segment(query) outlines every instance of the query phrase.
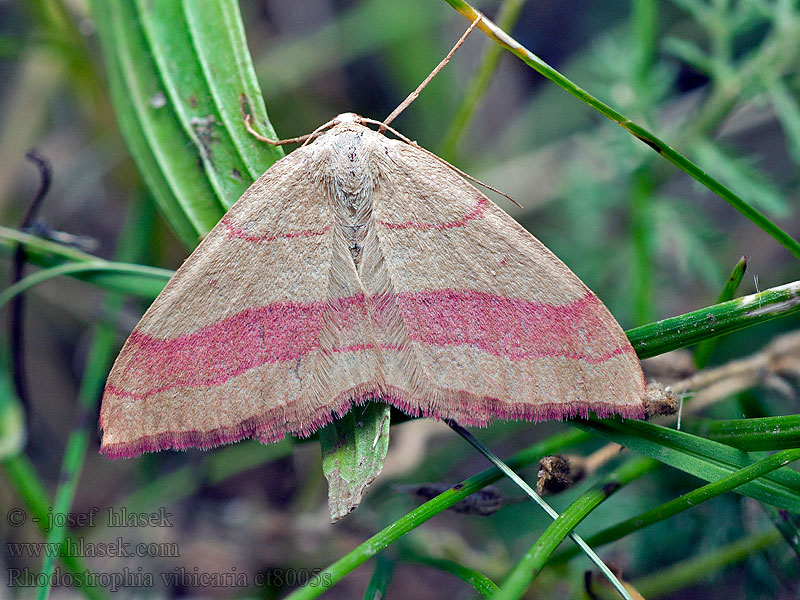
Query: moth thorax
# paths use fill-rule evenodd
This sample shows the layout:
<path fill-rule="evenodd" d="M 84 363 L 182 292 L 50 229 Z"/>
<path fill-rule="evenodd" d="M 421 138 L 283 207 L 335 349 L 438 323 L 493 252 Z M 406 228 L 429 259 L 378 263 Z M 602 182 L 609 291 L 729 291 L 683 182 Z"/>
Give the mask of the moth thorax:
<path fill-rule="evenodd" d="M 366 237 L 372 213 L 371 193 L 365 187 L 360 190 L 351 192 L 340 189 L 334 200 L 334 212 L 336 221 L 349 249 L 354 263 L 358 266 L 361 258 L 363 243 Z"/>
<path fill-rule="evenodd" d="M 354 263 L 358 266 L 372 213 L 372 207 L 374 180 L 371 173 L 368 146 L 363 138 L 363 131 L 355 130 L 346 130 L 337 133 L 331 146 L 333 167 L 329 172 L 329 181 L 335 219 L 349 249 Z"/>

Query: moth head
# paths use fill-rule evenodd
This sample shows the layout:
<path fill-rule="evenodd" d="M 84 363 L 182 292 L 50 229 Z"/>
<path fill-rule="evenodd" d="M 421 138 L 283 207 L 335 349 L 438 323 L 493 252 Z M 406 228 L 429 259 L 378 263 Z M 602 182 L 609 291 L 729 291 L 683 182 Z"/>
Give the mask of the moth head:
<path fill-rule="evenodd" d="M 335 126 L 343 124 L 355 124 L 364 125 L 364 118 L 354 113 L 349 112 L 347 113 L 343 113 L 334 118 L 331 125 Z"/>

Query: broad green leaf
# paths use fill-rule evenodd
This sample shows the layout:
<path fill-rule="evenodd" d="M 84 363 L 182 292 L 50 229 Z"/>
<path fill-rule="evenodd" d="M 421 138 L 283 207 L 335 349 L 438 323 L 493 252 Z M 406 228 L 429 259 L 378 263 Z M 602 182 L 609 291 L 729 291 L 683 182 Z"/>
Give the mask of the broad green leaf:
<path fill-rule="evenodd" d="M 375 479 L 382 469 L 388 448 L 390 423 L 390 405 L 378 402 L 369 402 L 363 406 L 356 406 L 346 415 L 320 430 L 319 438 L 323 457 L 323 471 L 329 483 L 329 508 L 333 523 L 346 516 L 360 504 L 364 492 L 369 484 Z"/>
<path fill-rule="evenodd" d="M 211 0 L 201 3 L 184 0 L 161 0 L 128 2 L 123 0 L 92 0 L 91 7 L 99 32 L 115 109 L 122 132 L 140 171 L 169 223 L 188 247 L 193 248 L 256 177 L 268 168 L 282 153 L 281 149 L 258 143 L 245 131 L 238 102 L 244 95 L 248 110 L 253 114 L 257 128 L 266 136 L 273 135 L 247 49 L 237 3 L 232 0 Z"/>
<path fill-rule="evenodd" d="M 707 481 L 715 481 L 755 462 L 747 453 L 723 444 L 680 431 L 642 421 L 593 420 L 573 420 L 575 425 L 626 447 Z M 736 488 L 736 492 L 766 503 L 795 512 L 800 512 L 800 473 L 790 469 L 783 468 Z"/>
<path fill-rule="evenodd" d="M 202 74 L 214 101 L 214 105 L 236 151 L 247 166 L 249 178 L 242 173 L 246 188 L 250 180 L 256 179 L 274 162 L 283 156 L 283 150 L 279 147 L 267 145 L 255 139 L 243 126 L 240 104 L 243 95 L 246 108 L 253 118 L 254 126 L 262 135 L 274 139 L 276 135 L 268 117 L 246 40 L 237 0 L 221 0 L 201 3 L 193 0 L 184 0 L 182 4 L 192 41 L 192 46 L 202 68 Z M 229 206 L 242 194 L 236 190 L 236 197 L 228 198 L 224 205 Z"/>

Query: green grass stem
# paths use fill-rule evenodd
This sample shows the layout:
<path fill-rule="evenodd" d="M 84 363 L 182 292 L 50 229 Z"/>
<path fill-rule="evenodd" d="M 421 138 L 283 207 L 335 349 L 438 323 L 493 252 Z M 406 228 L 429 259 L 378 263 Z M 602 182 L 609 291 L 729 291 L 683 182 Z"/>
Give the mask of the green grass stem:
<path fill-rule="evenodd" d="M 492 467 L 454 486 L 408 513 L 361 544 L 321 572 L 319 577 L 324 581 L 330 581 L 330 586 L 302 587 L 291 594 L 286 600 L 306 600 L 317 597 L 356 568 L 407 533 L 471 494 L 500 479 L 504 475 L 498 468 Z M 587 440 L 588 436 L 582 432 L 571 431 L 563 434 L 557 435 L 519 452 L 507 460 L 506 464 L 511 468 L 517 470 L 538 460 L 543 456 L 555 453 Z"/>
<path fill-rule="evenodd" d="M 524 595 L 533 579 L 537 576 L 550 556 L 565 538 L 572 533 L 575 527 L 601 503 L 621 487 L 650 471 L 657 463 L 647 458 L 635 458 L 624 463 L 591 489 L 572 502 L 545 531 L 517 564 L 503 583 L 499 593 L 494 597 L 498 600 L 510 600 L 520 598 Z M 629 597 L 626 591 L 623 597 Z"/>
<path fill-rule="evenodd" d="M 60 471 L 59 482 L 54 498 L 53 509 L 54 514 L 68 514 L 72 506 L 79 479 L 92 433 L 95 429 L 94 419 L 97 412 L 97 407 L 106 377 L 117 348 L 116 329 L 108 320 L 100 320 L 94 327 L 88 358 L 78 394 L 78 412 L 75 425 L 68 437 Z M 117 251 L 117 257 L 121 259 L 136 259 L 141 253 L 148 238 L 141 233 L 152 223 L 153 215 L 149 203 L 139 202 L 132 205 Z M 45 584 L 37 588 L 36 600 L 46 600 L 51 588 L 50 584 L 57 557 L 49 555 L 44 558 L 41 571 Z M 62 546 L 67 533 L 66 524 L 57 524 L 47 534 L 46 542 L 49 547 Z M 105 300 L 103 310 L 108 315 L 114 316 L 120 311 L 124 298 L 119 294 L 111 293 Z"/>
<path fill-rule="evenodd" d="M 771 236 L 800 260 L 800 243 L 762 213 L 716 179 L 705 172 L 697 165 L 649 131 L 600 101 L 529 51 L 487 18 L 483 17 L 482 21 L 478 26 L 488 37 L 508 50 L 529 66 L 608 118 L 613 121 L 703 185 L 722 198 L 747 218 Z M 463 0 L 445 0 L 457 11 L 472 22 L 482 14 Z"/>
<path fill-rule="evenodd" d="M 728 301 L 733 299 L 746 271 L 747 261 L 746 257 L 742 256 L 734 267 L 724 287 L 717 300 L 717 304 Z M 702 369 L 707 365 L 712 353 L 718 344 L 719 338 L 707 339 L 697 345 L 694 352 L 694 362 L 697 369 Z"/>
<path fill-rule="evenodd" d="M 589 537 L 586 542 L 595 547 L 610 543 L 650 526 L 719 496 L 749 482 L 800 459 L 800 449 L 784 450 L 685 494 L 681 496 L 603 530 Z M 559 561 L 571 558 L 579 553 L 576 548 L 568 548 L 553 559 Z"/>
<path fill-rule="evenodd" d="M 480 101 L 489 86 L 502 54 L 503 48 L 496 44 L 491 44 L 486 50 L 479 66 L 470 81 L 442 144 L 439 154 L 448 161 L 453 162 L 460 142 L 476 112 Z M 504 31 L 511 30 L 518 20 L 525 0 L 505 0 L 499 9 L 498 18 L 499 25 Z"/>

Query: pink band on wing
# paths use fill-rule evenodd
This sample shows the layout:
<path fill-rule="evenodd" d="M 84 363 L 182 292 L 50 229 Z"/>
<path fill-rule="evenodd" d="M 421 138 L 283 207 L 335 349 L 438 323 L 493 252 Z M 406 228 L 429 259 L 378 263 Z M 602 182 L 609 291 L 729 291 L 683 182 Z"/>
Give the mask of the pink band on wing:
<path fill-rule="evenodd" d="M 565 357 L 597 364 L 633 350 L 629 344 L 620 346 L 609 341 L 618 338 L 601 315 L 597 298 L 590 293 L 568 304 L 552 305 L 502 297 L 474 291 L 456 290 L 404 293 L 375 301 L 360 295 L 337 299 L 332 305 L 322 301 L 300 303 L 282 302 L 260 307 L 252 307 L 194 332 L 171 339 L 160 339 L 135 331 L 130 335 L 128 355 L 136 359 L 117 375 L 121 381 L 151 381 L 152 388 L 130 392 L 109 384 L 106 391 L 122 396 L 140 398 L 178 387 L 214 386 L 262 364 L 295 360 L 319 348 L 319 335 L 327 319 L 335 319 L 336 325 L 346 331 L 370 314 L 368 303 L 372 301 L 376 323 L 389 321 L 381 312 L 399 308 L 410 340 L 433 346 L 471 346 L 485 353 L 517 360 L 539 357 Z M 374 345 L 366 341 L 326 350 L 330 352 L 352 352 L 373 349 Z M 383 351 L 399 350 L 402 346 L 382 346 Z"/>
<path fill-rule="evenodd" d="M 616 348 L 609 348 L 607 342 L 608 325 L 599 317 L 599 300 L 590 292 L 569 304 L 559 305 L 532 302 L 466 290 L 438 290 L 398 295 L 397 300 L 411 339 L 438 346 L 469 344 L 487 353 L 518 360 L 539 356 L 569 356 L 592 362 L 606 360 Z"/>
<path fill-rule="evenodd" d="M 301 237 L 307 237 L 324 235 L 330 228 L 330 224 L 319 230 L 302 230 L 288 233 L 276 234 L 251 235 L 231 221 L 227 214 L 221 218 L 221 222 L 226 226 L 228 239 L 241 239 L 250 242 L 258 243 L 274 241 L 278 239 L 291 239 Z"/>
<path fill-rule="evenodd" d="M 441 230 L 464 226 L 469 221 L 474 219 L 483 218 L 488 200 L 486 197 L 480 199 L 473 210 L 460 219 L 451 222 L 439 223 L 429 223 L 412 221 L 408 221 L 400 223 L 394 223 L 383 221 L 379 221 L 379 223 L 389 229 L 417 229 L 426 230 L 430 229 Z"/>
<path fill-rule="evenodd" d="M 256 243 L 274 241 L 278 239 L 291 239 L 301 237 L 307 237 L 323 235 L 330 229 L 330 224 L 319 230 L 307 230 L 278 234 L 271 234 L 251 235 L 234 223 L 226 214 L 220 221 L 226 226 L 228 239 L 239 239 Z M 401 229 L 442 230 L 464 226 L 469 220 L 483 218 L 488 200 L 482 197 L 472 211 L 460 219 L 454 221 L 442 223 L 431 223 L 411 221 L 396 223 L 384 221 L 379 221 L 380 224 L 389 229 Z"/>

